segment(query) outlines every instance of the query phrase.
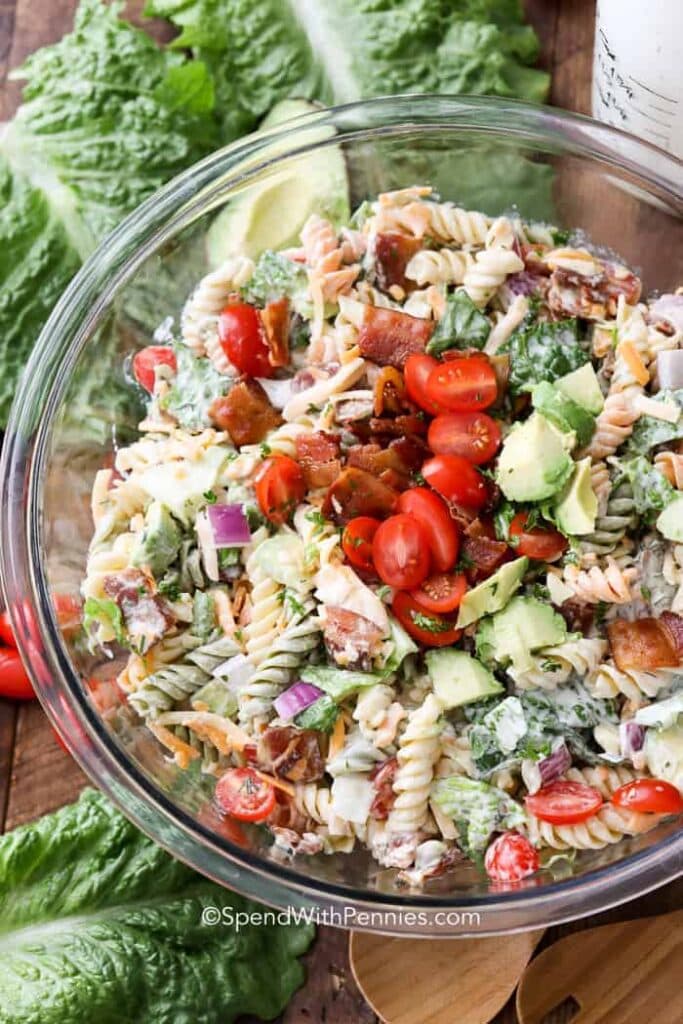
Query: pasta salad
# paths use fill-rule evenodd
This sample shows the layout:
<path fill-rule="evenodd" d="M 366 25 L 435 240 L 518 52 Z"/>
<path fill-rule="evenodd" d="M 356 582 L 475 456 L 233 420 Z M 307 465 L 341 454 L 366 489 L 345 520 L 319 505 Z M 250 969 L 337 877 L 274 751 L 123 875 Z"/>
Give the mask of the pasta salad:
<path fill-rule="evenodd" d="M 345 852 L 362 845 L 408 885 L 419 886 L 470 857 L 497 883 L 516 882 L 559 854 L 604 847 L 643 832 L 683 809 L 683 357 L 683 293 L 644 301 L 638 276 L 614 258 L 557 229 L 507 216 L 494 218 L 439 201 L 428 187 L 413 187 L 365 201 L 344 226 L 311 215 L 295 248 L 229 259 L 198 282 L 176 327 L 169 319 L 130 363 L 131 385 L 143 389 L 148 406 L 137 441 L 116 451 L 114 465 L 97 473 L 91 498 L 95 528 L 83 587 L 86 628 L 91 645 L 129 649 L 119 681 L 131 705 L 179 766 L 215 775 L 215 802 L 224 814 L 269 827 L 277 856 Z"/>

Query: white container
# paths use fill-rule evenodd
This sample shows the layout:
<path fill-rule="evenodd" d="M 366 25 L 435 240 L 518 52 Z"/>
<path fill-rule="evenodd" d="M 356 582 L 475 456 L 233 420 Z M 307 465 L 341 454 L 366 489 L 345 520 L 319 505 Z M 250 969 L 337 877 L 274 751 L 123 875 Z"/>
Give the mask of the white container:
<path fill-rule="evenodd" d="M 600 120 L 629 132 L 683 159 L 683 0 L 598 0 L 593 85 L 593 115 Z"/>

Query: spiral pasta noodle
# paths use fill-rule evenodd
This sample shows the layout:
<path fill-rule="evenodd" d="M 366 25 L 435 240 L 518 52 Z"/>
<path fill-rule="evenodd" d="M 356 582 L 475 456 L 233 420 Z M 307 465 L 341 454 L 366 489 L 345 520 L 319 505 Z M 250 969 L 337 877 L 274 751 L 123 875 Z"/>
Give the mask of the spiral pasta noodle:
<path fill-rule="evenodd" d="M 556 646 L 543 648 L 534 658 L 534 666 L 530 669 L 521 672 L 511 667 L 507 670 L 519 690 L 533 689 L 537 688 L 551 690 L 563 684 L 574 674 L 582 677 L 595 670 L 604 657 L 608 647 L 607 642 L 599 638 L 590 638 L 582 637 Z"/>
<path fill-rule="evenodd" d="M 643 703 L 645 699 L 655 698 L 660 691 L 670 685 L 674 674 L 670 670 L 660 669 L 655 671 L 635 670 L 619 670 L 611 660 L 600 665 L 590 672 L 586 680 L 587 687 L 595 696 L 603 698 L 613 698 L 621 694 L 637 704 Z"/>
<path fill-rule="evenodd" d="M 254 265 L 252 260 L 244 256 L 237 256 L 227 260 L 216 269 L 203 277 L 185 305 L 181 314 L 181 333 L 183 341 L 198 356 L 207 354 L 207 342 L 209 338 L 217 336 L 217 320 L 229 297 L 247 282 L 253 274 Z M 223 360 L 217 359 L 222 364 L 215 367 L 222 373 Z"/>
<path fill-rule="evenodd" d="M 396 798 L 388 819 L 387 828 L 389 832 L 417 832 L 426 822 L 431 784 L 440 750 L 439 737 L 441 730 L 439 719 L 441 715 L 441 705 L 431 693 L 421 706 L 410 713 L 405 731 L 401 737 L 397 756 L 399 765 L 393 785 Z"/>

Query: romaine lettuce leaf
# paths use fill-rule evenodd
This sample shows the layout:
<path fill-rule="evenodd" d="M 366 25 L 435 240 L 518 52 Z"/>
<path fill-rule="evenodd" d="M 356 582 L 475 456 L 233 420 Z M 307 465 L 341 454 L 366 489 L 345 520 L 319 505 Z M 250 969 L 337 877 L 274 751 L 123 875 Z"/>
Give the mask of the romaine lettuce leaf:
<path fill-rule="evenodd" d="M 432 355 L 438 355 L 452 348 L 483 348 L 490 334 L 491 324 L 487 317 L 482 314 L 464 289 L 457 289 L 447 297 L 445 311 L 438 323 L 427 346 L 427 352 Z"/>
<path fill-rule="evenodd" d="M 526 823 L 526 815 L 523 807 L 505 792 L 487 783 L 462 776 L 452 776 L 436 781 L 432 791 L 433 799 L 456 824 L 459 832 L 459 844 L 467 854 L 474 858 L 485 849 L 493 832 L 518 827 Z"/>
<path fill-rule="evenodd" d="M 542 381 L 553 381 L 576 369 L 588 361 L 589 357 L 579 341 L 578 322 L 574 319 L 553 322 L 540 322 L 530 325 L 522 325 L 499 350 L 510 353 L 511 361 L 509 384 L 511 393 L 515 395 L 531 390 L 534 385 Z"/>
<path fill-rule="evenodd" d="M 0 838 L 0 1018 L 4 1024 L 81 1024 L 86 1021 L 134 1021 L 139 1024 L 228 1024 L 244 1013 L 269 1019 L 279 1014 L 303 980 L 303 969 L 298 960 L 313 938 L 313 926 L 279 923 L 234 925 L 234 913 L 263 910 L 238 895 L 199 876 L 156 846 L 116 811 L 101 794 L 86 789 L 77 802 Z M 201 921 L 204 908 L 216 908 L 222 922 L 212 927 Z"/>
<path fill-rule="evenodd" d="M 626 452 L 630 455 L 647 454 L 653 447 L 683 438 L 683 413 L 676 423 L 646 415 L 642 416 L 636 421 L 633 431 L 626 445 Z M 683 388 L 675 391 L 663 390 L 653 397 L 655 401 L 665 402 L 669 403 L 674 402 L 683 410 Z"/>
<path fill-rule="evenodd" d="M 676 491 L 661 471 L 644 456 L 637 456 L 631 459 L 620 461 L 619 470 L 624 473 L 632 486 L 636 512 L 645 518 L 645 522 L 652 523 L 658 515 L 674 498 Z"/>
<path fill-rule="evenodd" d="M 174 349 L 176 355 L 177 371 L 170 389 L 160 402 L 160 406 L 174 416 L 185 429 L 194 430 L 213 425 L 208 415 L 208 408 L 216 398 L 226 393 L 231 383 L 230 379 L 218 372 L 208 358 L 198 357 L 185 345 L 177 344 Z"/>

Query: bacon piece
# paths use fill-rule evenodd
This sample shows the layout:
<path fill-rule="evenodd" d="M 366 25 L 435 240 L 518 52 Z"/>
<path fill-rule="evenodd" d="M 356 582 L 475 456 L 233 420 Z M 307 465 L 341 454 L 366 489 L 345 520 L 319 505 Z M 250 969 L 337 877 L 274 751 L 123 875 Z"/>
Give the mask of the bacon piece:
<path fill-rule="evenodd" d="M 393 789 L 393 782 L 398 769 L 398 761 L 396 757 L 391 757 L 377 766 L 372 773 L 371 777 L 376 793 L 370 808 L 370 816 L 378 820 L 386 820 L 394 804 L 396 796 Z"/>
<path fill-rule="evenodd" d="M 423 352 L 434 328 L 433 321 L 416 318 L 395 310 L 366 306 L 364 317 L 358 336 L 358 343 L 361 355 L 382 366 L 391 366 L 402 369 L 409 355 Z"/>
<path fill-rule="evenodd" d="M 258 749 L 259 763 L 274 775 L 294 783 L 313 782 L 323 777 L 325 765 L 320 746 L 320 736 L 315 730 L 302 730 L 292 726 L 273 726 L 266 729 L 260 738 Z"/>
<path fill-rule="evenodd" d="M 129 636 L 141 650 L 146 650 L 163 636 L 176 619 L 164 599 L 154 593 L 155 585 L 151 578 L 139 569 L 129 568 L 115 574 L 104 576 L 103 589 L 107 596 L 115 601 L 121 611 Z"/>
<path fill-rule="evenodd" d="M 382 631 L 370 620 L 356 613 L 337 606 L 328 606 L 325 610 L 325 620 L 323 628 L 323 638 L 328 652 L 337 664 L 346 668 L 370 671 L 372 658 L 382 639 Z"/>
<path fill-rule="evenodd" d="M 656 618 L 643 618 L 632 622 L 620 619 L 607 624 L 607 631 L 611 650 L 616 666 L 622 672 L 632 669 L 643 670 L 654 670 L 659 668 L 676 667 L 679 663 L 679 658 L 667 628 Z"/>
<path fill-rule="evenodd" d="M 384 434 L 396 437 L 405 437 L 409 435 L 420 436 L 426 436 L 428 428 L 427 420 L 417 414 L 399 415 L 394 417 L 370 418 L 369 431 L 374 434 Z"/>
<path fill-rule="evenodd" d="M 257 381 L 245 377 L 233 385 L 227 395 L 216 398 L 209 407 L 208 414 L 213 424 L 222 430 L 227 430 L 236 446 L 260 443 L 268 433 L 282 422 L 280 415 L 271 404 L 265 391 Z"/>
<path fill-rule="evenodd" d="M 484 535 L 474 536 L 466 534 L 463 539 L 461 554 L 466 564 L 466 574 L 470 583 L 477 583 L 491 575 L 507 558 L 510 549 L 505 542 L 494 540 Z"/>
<path fill-rule="evenodd" d="M 660 620 L 661 624 L 666 631 L 671 641 L 673 647 L 679 659 L 683 659 L 683 617 L 673 612 L 666 611 L 662 613 Z"/>
<path fill-rule="evenodd" d="M 307 489 L 313 489 L 330 486 L 336 479 L 341 471 L 340 450 L 340 443 L 337 435 L 320 431 L 314 433 L 301 435 L 296 440 L 296 458 L 303 470 Z"/>
<path fill-rule="evenodd" d="M 399 453 L 390 446 L 383 449 L 379 444 L 373 443 L 368 444 L 355 445 L 348 449 L 347 457 L 348 465 L 359 468 L 379 478 L 384 478 L 383 474 L 391 472 L 392 476 L 400 485 L 400 489 L 404 489 L 410 485 L 410 471 L 403 461 Z"/>
<path fill-rule="evenodd" d="M 260 315 L 263 325 L 265 338 L 269 351 L 269 361 L 274 368 L 288 366 L 289 358 L 289 301 L 286 297 L 275 301 L 268 303 Z"/>
<path fill-rule="evenodd" d="M 355 517 L 361 515 L 383 518 L 392 513 L 398 497 L 398 492 L 365 470 L 349 465 L 339 476 L 329 489 L 323 507 L 323 513 L 343 525 Z"/>
<path fill-rule="evenodd" d="M 394 367 L 388 366 L 382 368 L 373 386 L 373 410 L 376 417 L 380 416 L 385 412 L 392 414 L 397 414 L 403 411 L 404 407 L 405 383 L 402 374 Z"/>
<path fill-rule="evenodd" d="M 407 236 L 393 232 L 377 233 L 375 244 L 375 278 L 379 288 L 386 291 L 392 286 L 398 286 L 405 290 L 414 286 L 414 282 L 408 282 L 405 277 L 405 273 L 408 262 L 422 247 L 421 239 Z"/>

